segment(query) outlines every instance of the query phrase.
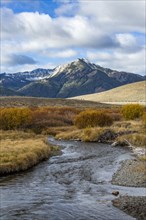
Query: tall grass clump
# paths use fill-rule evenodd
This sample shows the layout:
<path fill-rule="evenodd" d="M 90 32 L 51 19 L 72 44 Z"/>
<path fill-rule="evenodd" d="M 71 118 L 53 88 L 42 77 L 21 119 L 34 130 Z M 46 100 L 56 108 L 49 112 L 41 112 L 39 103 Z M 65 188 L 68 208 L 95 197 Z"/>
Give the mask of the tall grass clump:
<path fill-rule="evenodd" d="M 123 114 L 124 119 L 128 120 L 132 120 L 142 117 L 142 116 L 144 112 L 144 106 L 137 104 L 126 104 L 128 105 L 124 105 L 121 110 L 122 116 Z"/>
<path fill-rule="evenodd" d="M 82 112 L 77 115 L 74 122 L 75 126 L 80 129 L 84 128 L 100 126 L 100 127 L 109 126 L 113 123 L 113 121 L 112 117 L 104 112 L 95 110 L 87 110 Z"/>

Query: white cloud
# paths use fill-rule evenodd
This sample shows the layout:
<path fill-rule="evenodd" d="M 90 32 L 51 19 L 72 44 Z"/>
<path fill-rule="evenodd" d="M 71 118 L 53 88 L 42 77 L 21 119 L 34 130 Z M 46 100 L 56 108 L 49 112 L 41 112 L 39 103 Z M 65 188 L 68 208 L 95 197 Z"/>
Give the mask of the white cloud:
<path fill-rule="evenodd" d="M 79 0 L 80 4 L 80 14 L 84 15 L 89 16 L 96 25 L 99 26 L 106 31 L 114 32 L 127 31 L 125 32 L 136 31 L 145 32 L 145 0 L 135 1 L 128 0 L 124 1 L 122 0 L 114 1 L 116 0 L 100 1 L 85 1 Z"/>
<path fill-rule="evenodd" d="M 131 34 L 126 33 L 122 34 L 124 33 L 120 34 L 116 34 L 116 38 L 119 43 L 121 47 L 121 52 L 124 51 L 124 52 L 133 53 L 138 51 L 142 49 L 142 45 L 141 47 L 137 41 L 136 37 L 135 37 Z"/>
<path fill-rule="evenodd" d="M 99 65 L 100 65 L 104 67 L 113 69 L 121 71 L 125 71 L 129 72 L 136 73 L 144 75 L 145 73 L 145 48 L 144 48 L 136 53 L 122 53 L 118 51 L 100 52 L 91 51 L 87 53 L 87 58 L 90 60 L 92 60 Z"/>
<path fill-rule="evenodd" d="M 77 52 L 76 51 L 71 49 L 66 49 L 68 50 L 61 50 L 57 51 L 59 50 L 55 51 L 57 50 L 53 51 L 45 51 L 44 54 L 45 55 L 49 57 L 55 58 L 53 57 L 58 58 L 68 58 L 73 57 L 77 55 Z"/>
<path fill-rule="evenodd" d="M 68 59 L 71 57 L 78 56 L 79 51 L 83 50 L 80 54 L 86 53 L 91 60 L 95 60 L 97 59 L 108 67 L 114 66 L 117 68 L 123 67 L 141 72 L 144 67 L 144 55 L 143 44 L 139 39 L 139 33 L 144 33 L 145 29 L 145 14 L 144 9 L 145 1 L 133 1 L 129 0 L 125 1 L 120 0 L 116 1 L 112 0 L 106 1 L 81 1 L 83 0 L 74 1 L 70 0 L 64 1 L 56 0 L 61 3 L 56 12 L 58 16 L 53 18 L 48 14 L 44 14 L 29 12 L 15 13 L 11 10 L 7 8 L 2 8 L 1 13 L 1 19 L 2 27 L 1 25 L 2 49 L 2 61 L 3 69 L 13 64 L 12 60 L 12 55 L 13 55 L 25 58 L 25 61 L 30 62 L 32 58 L 32 67 L 34 62 L 40 58 L 41 61 L 43 56 L 50 58 L 55 58 Z M 114 62 L 112 62 L 112 55 L 114 58 Z M 128 65 L 123 65 L 124 61 Z M 127 59 L 131 59 L 128 62 Z M 98 52 L 93 52 L 93 50 Z M 26 67 L 25 62 L 24 67 Z"/>
<path fill-rule="evenodd" d="M 73 15 L 77 12 L 78 8 L 78 4 L 76 3 L 65 2 L 65 4 L 63 1 L 63 3 L 60 7 L 55 10 L 55 13 L 58 15 Z"/>

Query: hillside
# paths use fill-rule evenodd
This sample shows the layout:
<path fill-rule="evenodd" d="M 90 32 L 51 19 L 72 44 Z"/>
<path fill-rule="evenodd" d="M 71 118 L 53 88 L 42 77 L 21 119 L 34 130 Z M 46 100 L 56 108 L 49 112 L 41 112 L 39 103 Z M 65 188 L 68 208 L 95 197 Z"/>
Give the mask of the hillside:
<path fill-rule="evenodd" d="M 109 103 L 118 103 L 135 102 L 146 103 L 146 81 L 141 81 L 143 82 L 139 82 L 126 85 L 103 92 L 99 93 L 75 97 L 73 97 L 73 99 L 82 100 L 86 100 L 98 102 Z"/>
<path fill-rule="evenodd" d="M 79 59 L 64 65 L 59 66 L 53 69 L 37 69 L 33 71 L 29 72 L 23 72 L 11 74 L 7 73 L 0 74 L 0 85 L 8 89 L 11 89 L 23 94 L 25 96 L 39 97 L 54 98 L 65 98 L 88 94 L 101 92 L 115 88 L 122 85 L 145 80 L 144 77 L 140 75 L 132 73 L 122 72 L 105 68 L 90 62 L 84 59 Z"/>
<path fill-rule="evenodd" d="M 23 94 L 17 91 L 11 90 L 13 89 L 6 88 L 2 86 L 0 86 L 0 96 L 22 96 Z"/>

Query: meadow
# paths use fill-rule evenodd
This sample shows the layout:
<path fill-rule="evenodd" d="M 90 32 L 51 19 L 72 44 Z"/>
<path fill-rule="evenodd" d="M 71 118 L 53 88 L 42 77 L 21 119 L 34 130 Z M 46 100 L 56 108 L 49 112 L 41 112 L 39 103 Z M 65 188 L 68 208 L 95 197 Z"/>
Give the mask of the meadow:
<path fill-rule="evenodd" d="M 30 106 L 12 107 L 2 106 L 0 109 L 0 130 L 1 128 L 0 137 L 1 141 L 0 156 L 0 174 L 3 175 L 26 170 L 39 163 L 39 162 L 48 158 L 58 150 L 57 147 L 48 145 L 46 138 L 50 135 L 54 136 L 56 139 L 77 140 L 89 142 L 93 142 L 112 143 L 117 140 L 122 147 L 126 140 L 134 146 L 139 147 L 137 146 L 146 147 L 146 136 L 145 132 L 146 126 L 146 117 L 145 108 L 139 104 L 127 105 L 122 107 L 116 106 L 109 107 L 98 104 L 95 108 L 82 103 L 82 107 L 68 106 Z M 66 101 L 70 103 L 70 100 Z"/>

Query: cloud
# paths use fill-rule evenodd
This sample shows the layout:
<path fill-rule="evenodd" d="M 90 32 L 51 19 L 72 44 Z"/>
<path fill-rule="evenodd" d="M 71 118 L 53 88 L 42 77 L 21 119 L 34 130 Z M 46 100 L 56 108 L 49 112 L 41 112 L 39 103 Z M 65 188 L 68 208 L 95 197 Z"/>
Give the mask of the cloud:
<path fill-rule="evenodd" d="M 118 45 L 109 35 L 104 33 L 99 29 L 93 26 L 89 19 L 85 17 L 77 16 L 67 18 L 65 17 L 60 17 L 53 19 L 47 14 L 31 13 L 26 12 L 15 14 L 9 9 L 3 9 L 1 17 L 2 17 L 2 25 L 1 29 L 2 39 L 10 41 L 16 41 L 19 45 L 19 49 L 25 52 L 28 51 L 38 51 L 42 49 L 49 48 L 54 48 L 77 47 L 83 47 L 87 48 L 92 47 L 113 47 Z"/>
<path fill-rule="evenodd" d="M 45 51 L 44 54 L 45 55 L 49 57 L 55 58 L 53 57 L 58 58 L 68 58 L 73 57 L 77 55 L 77 52 L 76 51 L 71 49 L 66 49 L 68 50 L 61 50 L 57 51 L 59 50 L 49 51 Z"/>
<path fill-rule="evenodd" d="M 5 54 L 5 57 L 2 58 L 2 63 L 7 65 L 10 66 L 23 65 L 28 64 L 30 65 L 38 63 L 34 60 L 34 59 L 30 57 L 25 55 L 22 55 L 18 54 L 20 55 L 14 54 Z"/>
<path fill-rule="evenodd" d="M 144 75 L 145 73 L 145 48 L 144 46 L 141 50 L 136 53 L 122 53 L 119 51 L 108 51 L 110 52 L 104 51 L 97 52 L 95 51 L 91 51 L 87 52 L 87 57 L 88 59 L 93 61 L 99 65 L 100 65 L 104 67 L 113 69 L 121 71 L 125 71 L 129 72 L 136 73 Z"/>
<path fill-rule="evenodd" d="M 72 3 L 69 1 L 67 2 L 63 2 L 63 4 L 60 4 L 62 5 L 55 10 L 56 15 L 62 15 L 60 16 L 64 15 L 71 16 L 75 15 L 78 10 L 79 5 L 77 4 L 79 3 Z"/>
<path fill-rule="evenodd" d="M 120 0 L 116 1 L 115 0 L 103 1 L 102 0 L 96 1 L 87 1 L 85 2 L 81 0 L 79 0 L 80 4 L 80 12 L 79 10 L 80 15 L 90 17 L 94 23 L 97 27 L 99 26 L 104 30 L 108 32 L 117 32 L 124 31 L 129 32 L 136 31 L 145 32 L 145 2 L 144 0 L 138 1 L 134 1 L 128 0 L 124 1 Z"/>
<path fill-rule="evenodd" d="M 134 53 L 138 52 L 138 51 L 142 50 L 142 46 L 140 45 L 139 44 L 136 38 L 137 37 L 135 37 L 131 34 L 126 33 L 122 34 L 124 33 L 120 34 L 116 34 L 116 38 L 120 45 L 121 52 Z"/>
<path fill-rule="evenodd" d="M 57 0 L 59 7 L 55 9 L 56 16 L 52 17 L 48 14 L 36 12 L 25 12 L 14 13 L 12 10 L 5 7 L 1 9 L 1 35 L 2 39 L 1 43 L 2 47 L 2 66 L 15 65 L 15 63 L 20 63 L 17 65 L 25 65 L 28 63 L 34 65 L 35 60 L 40 60 L 40 62 L 47 57 L 49 59 L 59 59 L 59 58 L 68 60 L 71 57 L 78 57 L 78 54 L 87 54 L 93 61 L 98 53 L 98 58 L 103 64 L 112 65 L 111 60 L 113 55 L 115 59 L 113 66 L 118 67 L 118 62 L 121 62 L 119 64 L 125 61 L 127 63 L 126 59 L 130 59 L 137 64 L 138 68 L 144 65 L 143 59 L 139 59 L 140 54 L 144 54 L 143 45 L 144 47 L 144 40 L 140 40 L 139 34 L 141 34 L 141 38 L 144 39 L 145 25 L 144 26 L 145 17 L 144 6 L 146 1 L 133 1 L 129 0 L 125 1 L 115 1 L 111 0 L 107 1 L 84 1 L 80 0 L 76 1 L 70 0 L 65 1 Z M 139 62 L 136 62 L 136 57 Z M 99 56 L 101 53 L 101 59 Z M 120 55 L 123 58 L 119 58 Z"/>

